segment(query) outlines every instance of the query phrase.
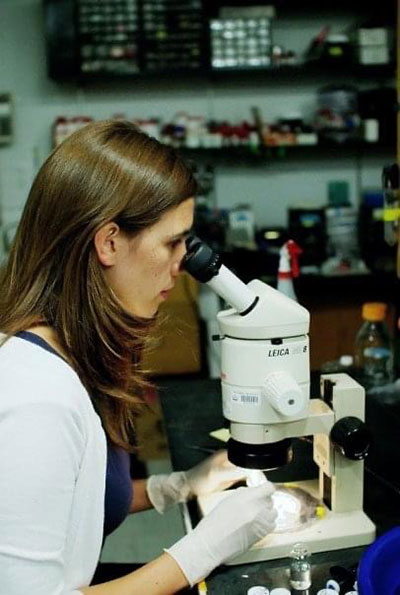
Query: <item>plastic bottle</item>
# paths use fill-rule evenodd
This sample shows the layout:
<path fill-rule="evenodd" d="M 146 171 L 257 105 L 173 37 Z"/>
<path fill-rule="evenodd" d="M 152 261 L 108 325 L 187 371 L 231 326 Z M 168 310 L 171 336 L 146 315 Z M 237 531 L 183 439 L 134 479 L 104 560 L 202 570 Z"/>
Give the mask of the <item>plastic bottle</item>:
<path fill-rule="evenodd" d="M 362 310 L 362 315 L 364 322 L 356 336 L 355 347 L 355 363 L 360 376 L 360 382 L 367 388 L 377 387 L 391 382 L 393 374 L 393 360 L 391 340 L 385 322 L 386 308 L 386 304 L 382 303 L 369 302 L 364 304 Z"/>
<path fill-rule="evenodd" d="M 290 565 L 290 584 L 293 589 L 303 591 L 309 589 L 311 585 L 311 572 L 310 553 L 307 547 L 302 543 L 296 543 L 293 547 L 290 553 L 291 560 Z"/>
<path fill-rule="evenodd" d="M 300 247 L 292 240 L 288 240 L 281 248 L 277 281 L 277 290 L 294 300 L 297 301 L 297 297 L 293 285 L 293 278 L 299 277 L 299 270 L 298 259 L 299 255 L 302 251 Z"/>

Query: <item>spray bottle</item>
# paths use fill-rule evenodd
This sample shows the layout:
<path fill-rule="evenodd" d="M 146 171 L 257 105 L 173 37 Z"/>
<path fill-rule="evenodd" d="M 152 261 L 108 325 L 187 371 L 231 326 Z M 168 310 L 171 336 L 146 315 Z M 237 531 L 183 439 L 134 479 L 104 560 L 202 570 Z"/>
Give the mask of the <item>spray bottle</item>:
<path fill-rule="evenodd" d="M 280 250 L 280 257 L 277 282 L 277 289 L 284 294 L 297 302 L 297 297 L 294 290 L 293 282 L 293 278 L 297 278 L 299 275 L 299 269 L 298 258 L 302 251 L 300 247 L 292 240 L 288 240 L 282 247 Z"/>

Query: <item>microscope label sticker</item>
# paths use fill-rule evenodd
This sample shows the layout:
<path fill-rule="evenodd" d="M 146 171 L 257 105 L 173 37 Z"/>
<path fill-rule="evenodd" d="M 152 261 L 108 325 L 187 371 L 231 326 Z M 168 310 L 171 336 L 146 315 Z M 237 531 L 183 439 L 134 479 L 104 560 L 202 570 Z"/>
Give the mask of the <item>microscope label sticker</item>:
<path fill-rule="evenodd" d="M 246 405 L 259 406 L 261 402 L 259 394 L 245 393 L 239 393 L 233 392 L 231 395 L 231 401 L 236 404 L 242 405 Z"/>

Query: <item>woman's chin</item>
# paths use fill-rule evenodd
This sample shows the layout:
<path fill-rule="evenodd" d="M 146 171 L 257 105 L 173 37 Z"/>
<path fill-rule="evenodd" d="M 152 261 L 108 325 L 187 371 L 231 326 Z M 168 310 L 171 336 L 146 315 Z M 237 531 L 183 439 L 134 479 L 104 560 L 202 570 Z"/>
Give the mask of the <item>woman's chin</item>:
<path fill-rule="evenodd" d="M 144 319 L 151 320 L 155 318 L 157 316 L 159 308 L 159 305 L 153 305 L 150 307 L 145 307 L 137 308 L 139 307 L 131 308 L 130 310 L 131 314 L 136 317 Z"/>

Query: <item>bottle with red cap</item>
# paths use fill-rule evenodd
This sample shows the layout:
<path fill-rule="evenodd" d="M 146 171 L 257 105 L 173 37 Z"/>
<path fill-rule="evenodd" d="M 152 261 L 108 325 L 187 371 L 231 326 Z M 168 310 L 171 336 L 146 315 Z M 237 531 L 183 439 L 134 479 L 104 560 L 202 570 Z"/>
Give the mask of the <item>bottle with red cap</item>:
<path fill-rule="evenodd" d="M 284 294 L 297 302 L 297 297 L 294 288 L 293 279 L 299 277 L 299 267 L 298 260 L 302 250 L 293 240 L 288 240 L 282 247 L 280 250 L 280 256 L 277 283 L 277 289 Z"/>

